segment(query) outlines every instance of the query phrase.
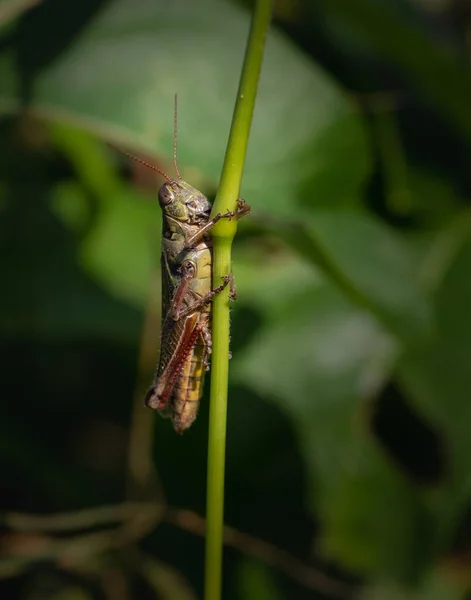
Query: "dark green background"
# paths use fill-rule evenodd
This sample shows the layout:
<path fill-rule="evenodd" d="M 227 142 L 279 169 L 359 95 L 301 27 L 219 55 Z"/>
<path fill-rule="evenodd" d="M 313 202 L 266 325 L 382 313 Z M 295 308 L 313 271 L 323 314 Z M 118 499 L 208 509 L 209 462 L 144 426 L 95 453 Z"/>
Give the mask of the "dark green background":
<path fill-rule="evenodd" d="M 469 584 L 471 468 L 471 263 L 470 160 L 471 134 L 470 11 L 459 0 L 279 0 L 269 38 L 241 193 L 253 207 L 252 217 L 241 223 L 234 249 L 234 271 L 240 296 L 232 312 L 232 354 L 226 480 L 226 524 L 271 543 L 350 586 L 360 586 L 360 600 L 462 600 Z M 172 172 L 173 94 L 179 95 L 179 161 L 185 179 L 213 197 L 222 163 L 249 22 L 249 5 L 213 0 L 120 0 L 68 2 L 48 0 L 34 7 L 26 0 L 0 2 L 0 199 L 1 505 L 3 512 L 1 598 L 72 600 L 192 599 L 202 597 L 204 540 L 165 520 L 124 547 L 100 552 L 85 543 L 79 559 L 69 562 L 62 550 L 48 553 L 49 534 L 18 533 L 7 518 L 11 511 L 50 514 L 138 500 L 204 513 L 207 422 L 207 390 L 197 422 L 182 438 L 174 435 L 168 422 L 155 418 L 141 403 L 158 354 L 160 217 L 153 175 L 112 151 L 105 142 L 113 142 Z M 230 548 L 225 554 L 224 599 L 323 599 L 322 590 L 302 584 L 293 569 L 283 572 Z M 129 439 L 137 440 L 137 465 L 146 468 L 150 446 L 157 479 L 127 468 Z M 75 549 L 72 532 L 59 532 L 60 539 Z M 99 524 L 81 533 L 103 530 Z"/>

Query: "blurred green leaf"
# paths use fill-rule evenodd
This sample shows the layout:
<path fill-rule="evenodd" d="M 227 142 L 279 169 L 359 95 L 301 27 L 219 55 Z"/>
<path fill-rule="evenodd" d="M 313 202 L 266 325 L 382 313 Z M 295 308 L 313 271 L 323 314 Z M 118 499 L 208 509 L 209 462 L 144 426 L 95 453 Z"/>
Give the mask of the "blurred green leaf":
<path fill-rule="evenodd" d="M 95 278 L 97 282 L 109 289 L 111 293 L 141 307 L 146 305 L 152 268 L 158 268 L 160 252 L 160 212 L 157 202 L 147 202 L 137 190 L 123 185 L 102 146 L 95 138 L 76 129 L 56 124 L 51 127 L 54 142 L 70 158 L 76 169 L 83 191 L 76 184 L 57 186 L 52 196 L 52 204 L 57 214 L 63 218 L 65 223 L 82 233 L 81 250 L 81 264 L 86 272 Z M 94 206 L 87 209 L 94 214 L 86 220 L 87 202 L 84 192 L 91 196 Z M 89 220 L 89 227 L 84 226 Z"/>
<path fill-rule="evenodd" d="M 366 588 L 359 598 L 362 600 L 463 600 L 466 596 L 465 586 L 460 586 L 449 577 L 439 571 L 435 571 L 428 574 L 424 581 L 415 589 L 407 589 L 401 588 L 392 582 L 379 582 Z"/>
<path fill-rule="evenodd" d="M 53 144 L 61 150 L 69 159 L 72 163 L 80 180 L 87 191 L 92 194 L 100 203 L 101 207 L 114 206 L 114 196 L 119 193 L 122 187 L 122 183 L 117 171 L 110 163 L 109 156 L 110 152 L 105 150 L 102 144 L 92 135 L 77 128 L 53 122 L 49 125 L 49 130 Z"/>
<path fill-rule="evenodd" d="M 408 170 L 404 153 L 403 142 L 395 113 L 389 109 L 381 109 L 373 112 L 372 117 L 378 143 L 378 147 L 381 157 L 381 169 L 385 188 L 386 202 L 390 211 L 394 214 L 409 214 L 413 205 L 408 183 Z"/>
<path fill-rule="evenodd" d="M 455 188 L 453 181 L 445 177 L 443 173 L 438 174 L 416 166 L 408 169 L 408 179 L 409 189 L 413 199 L 413 209 L 420 218 L 430 225 L 434 226 L 438 229 L 458 210 L 465 206 L 465 199 L 460 196 Z"/>
<path fill-rule="evenodd" d="M 80 264 L 84 271 L 115 297 L 125 300 L 139 308 L 145 306 L 149 291 L 151 273 L 154 268 L 158 268 L 160 251 L 159 247 L 160 237 L 159 215 L 157 207 L 143 202 L 142 196 L 130 188 L 122 188 L 113 198 L 113 204 L 100 207 L 94 220 L 80 244 Z M 80 187 L 75 184 L 57 186 L 51 197 L 55 213 L 71 228 L 77 229 L 83 221 L 83 206 L 86 202 Z"/>
<path fill-rule="evenodd" d="M 112 297 L 77 265 L 78 241 L 75 235 L 67 236 L 62 223 L 51 214 L 43 201 L 44 190 L 37 186 L 33 193 L 34 179 L 16 188 L 16 198 L 8 198 L 8 207 L 3 211 L 0 226 L 2 234 L 2 251 L 0 255 L 0 267 L 8 281 L 8 293 L 0 296 L 0 329 L 7 339 L 20 339 L 33 336 L 41 339 L 100 338 L 134 340 L 140 324 L 140 313 L 117 298 Z M 18 209 L 26 205 L 21 221 L 16 221 Z"/>
<path fill-rule="evenodd" d="M 398 232 L 359 210 L 372 163 L 364 121 L 338 85 L 308 57 L 309 52 L 331 66 L 337 59 L 319 38 L 304 54 L 274 30 L 269 41 L 242 193 L 253 206 L 253 218 L 235 252 L 235 272 L 243 309 L 253 320 L 240 320 L 240 347 L 248 352 L 234 352 L 233 376 L 238 418 L 231 441 L 234 479 L 251 482 L 265 505 L 274 495 L 266 493 L 282 459 L 298 466 L 298 497 L 279 496 L 288 526 L 267 518 L 266 531 L 293 525 L 287 505 L 304 526 L 308 518 L 299 510 L 301 491 L 305 490 L 305 504 L 321 531 L 315 548 L 342 565 L 369 578 L 364 600 L 423 599 L 458 600 L 464 596 L 432 567 L 448 549 L 470 501 L 469 405 L 471 340 L 469 267 L 471 260 L 468 211 L 462 211 L 468 183 L 436 171 L 426 156 L 411 150 L 410 128 L 383 121 L 383 174 L 390 199 L 412 203 L 389 206 L 394 214 L 407 212 L 407 233 Z M 68 42 L 56 45 L 57 19 L 44 19 L 47 2 L 18 22 L 18 36 L 4 39 L 0 61 L 0 111 L 11 114 L 28 97 L 32 113 L 49 120 L 53 144 L 73 165 L 75 179 L 63 180 L 62 164 L 44 177 L 10 168 L 10 151 L 2 154 L 7 182 L 2 188 L 1 261 L 8 282 L 1 300 L 1 329 L 8 339 L 44 337 L 106 337 L 125 342 L 136 339 L 151 273 L 159 258 L 159 208 L 122 182 L 100 137 L 163 157 L 171 164 L 174 91 L 179 93 L 179 152 L 187 180 L 211 193 L 219 176 L 248 25 L 248 16 L 236 3 L 110 0 L 74 30 Z M 346 33 L 366 62 L 383 58 L 423 94 L 421 101 L 435 104 L 467 141 L 471 137 L 469 65 L 415 15 L 391 2 L 328 0 L 315 8 L 328 32 Z M 447 475 L 430 490 L 419 489 L 399 469 L 369 429 L 372 403 L 391 380 L 439 435 L 449 459 Z M 204 454 L 204 432 L 198 429 L 182 442 L 165 441 L 162 454 L 177 499 L 200 496 L 201 475 L 187 459 Z M 195 597 L 176 571 L 149 558 L 142 573 L 154 591 L 164 597 Z M 280 594 L 271 573 L 245 560 L 238 575 L 243 597 L 275 597 Z M 37 489 L 31 470 L 49 473 L 49 495 L 59 485 L 73 492 L 76 486 L 35 465 L 38 458 L 23 448 L 21 435 L 6 436 L 2 443 Z M 275 402 L 290 424 L 284 429 L 266 415 L 268 402 Z M 381 212 L 382 196 L 368 187 L 369 213 Z M 48 390 L 60 386 L 40 364 L 34 386 L 48 376 Z M 235 521 L 240 517 L 239 498 L 228 499 Z M 452 143 L 437 135 L 441 153 L 448 153 Z M 452 149 L 455 162 L 464 162 L 462 147 Z M 279 431 L 293 433 L 289 445 L 277 437 Z M 237 474 L 245 451 L 248 474 Z M 243 526 L 261 512 L 240 515 Z M 417 582 L 417 591 L 400 587 L 403 583 Z M 257 420 L 246 417 L 256 404 Z M 117 407 L 130 398 L 112 398 Z M 189 476 L 175 466 L 180 458 Z M 50 455 L 38 450 L 39 462 Z M 12 0 L 0 6 L 21 6 Z"/>
<path fill-rule="evenodd" d="M 396 233 L 371 216 L 354 212 L 332 211 L 314 212 L 309 220 L 309 228 L 314 242 L 323 256 L 327 256 L 326 269 L 329 274 L 330 264 L 334 265 L 333 278 L 334 282 L 344 273 L 349 279 L 350 284 L 372 303 L 371 310 L 395 333 L 405 339 L 431 334 L 432 324 L 432 306 L 425 289 L 421 285 L 418 277 L 419 267 L 405 241 Z"/>
<path fill-rule="evenodd" d="M 320 270 L 353 304 L 372 313 L 388 330 L 406 343 L 430 336 L 434 330 L 434 319 L 432 301 L 426 282 L 421 279 L 423 256 L 429 249 L 431 243 L 430 238 L 421 252 L 403 236 L 368 214 L 351 210 L 330 210 L 313 210 L 302 219 L 293 218 L 289 220 L 268 219 L 265 230 L 283 239 L 298 251 L 298 264 L 311 262 L 316 272 Z M 302 279 L 310 278 L 304 270 L 288 275 L 278 256 L 271 257 L 266 254 L 259 257 L 255 264 L 263 265 L 264 271 L 272 265 L 273 270 L 283 269 L 280 279 L 285 281 L 280 287 L 284 296 L 292 288 L 284 278 L 288 276 L 291 282 L 298 277 Z M 262 295 L 264 288 L 261 284 L 258 289 Z M 258 293 L 252 285 L 251 293 Z"/>
<path fill-rule="evenodd" d="M 139 9 L 129 0 L 115 0 L 103 10 L 59 58 L 40 70 L 34 78 L 31 106 L 35 113 L 59 122 L 68 122 L 90 130 L 97 134 L 168 156 L 172 147 L 173 123 L 171 111 L 173 91 L 178 91 L 180 99 L 179 126 L 180 132 L 179 147 L 181 160 L 197 167 L 206 180 L 215 182 L 219 174 L 243 49 L 242 41 L 248 30 L 248 15 L 232 4 L 207 0 L 203 6 L 177 2 L 170 6 L 148 1 L 139 3 Z M 302 215 L 313 204 L 356 204 L 369 166 L 369 152 L 360 118 L 340 91 L 326 75 L 286 42 L 281 35 L 273 31 L 269 39 L 244 182 L 244 193 L 255 200 L 255 211 L 263 206 L 280 215 L 292 214 L 295 201 Z M 70 155 L 86 187 L 94 191 L 105 205 L 82 249 L 83 265 L 115 293 L 141 304 L 145 295 L 142 282 L 147 282 L 151 252 L 143 231 L 144 222 L 152 219 L 150 211 L 121 201 L 121 194 L 100 152 L 84 137 L 57 126 L 52 129 L 55 141 Z M 0 97 L 8 103 L 14 100 L 18 91 L 8 77 L 0 87 Z M 344 163 L 342 179 L 337 176 L 338 162 Z M 64 195 L 60 214 L 65 214 L 64 206 L 70 200 Z M 283 92 L 274 94 L 281 84 Z M 177 58 L 179 69 L 173 67 Z"/>
<path fill-rule="evenodd" d="M 471 232 L 471 210 L 457 211 L 453 217 L 447 220 L 442 228 L 436 234 L 431 233 L 415 236 L 416 250 L 420 242 L 421 247 L 420 260 L 421 265 L 420 272 L 420 278 L 428 289 L 434 292 L 442 286 L 444 279 L 465 246 Z"/>
<path fill-rule="evenodd" d="M 405 580 L 414 578 L 428 558 L 427 549 L 428 537 L 425 533 L 430 523 L 419 495 L 382 453 L 368 431 L 366 401 L 376 394 L 390 375 L 400 347 L 368 314 L 355 308 L 328 284 L 298 281 L 298 297 L 277 312 L 277 318 L 269 320 L 243 356 L 234 357 L 233 378 L 279 404 L 296 426 L 309 472 L 309 494 L 305 501 L 314 514 L 321 515 L 323 552 L 357 570 L 388 573 Z"/>
<path fill-rule="evenodd" d="M 441 544 L 448 545 L 457 525 L 471 498 L 471 454 L 469 450 L 469 424 L 471 420 L 471 405 L 469 401 L 469 391 L 471 387 L 471 372 L 469 366 L 469 357 L 471 353 L 471 280 L 469 276 L 469 266 L 471 262 L 471 239 L 468 234 L 466 242 L 461 247 L 457 257 L 448 270 L 436 294 L 438 336 L 427 345 L 412 348 L 402 357 L 398 369 L 400 382 L 417 408 L 433 425 L 434 429 L 442 435 L 448 460 L 448 471 L 440 493 L 436 492 L 433 498 L 433 505 L 441 527 Z"/>
<path fill-rule="evenodd" d="M 348 0 L 322 0 L 320 4 L 325 15 L 332 15 L 337 22 L 341 22 L 348 26 L 350 34 L 354 31 L 362 44 L 367 44 L 376 53 L 402 69 L 412 87 L 419 89 L 434 102 L 460 135 L 464 136 L 469 145 L 471 138 L 471 116 L 469 110 L 469 99 L 471 95 L 471 77 L 466 59 L 448 44 L 438 39 L 433 38 L 431 33 L 419 24 L 419 19 L 408 19 L 398 11 L 395 3 L 381 2 L 374 0 L 356 0 L 355 4 Z"/>
<path fill-rule="evenodd" d="M 249 600 L 283 600 L 284 597 L 279 590 L 273 576 L 271 571 L 265 566 L 248 558 L 244 558 L 239 561 L 237 571 L 237 591 L 234 597 Z"/>
<path fill-rule="evenodd" d="M 108 139 L 170 157 L 173 133 L 173 93 L 179 93 L 179 153 L 182 164 L 196 167 L 213 184 L 217 181 L 222 163 L 249 22 L 247 13 L 232 3 L 212 0 L 194 3 L 181 0 L 171 3 L 143 0 L 137 5 L 131 0 L 115 0 L 108 4 L 68 50 L 35 76 L 31 105 L 35 113 L 51 119 L 76 124 Z M 304 195 L 307 185 L 313 201 L 333 204 L 357 202 L 359 190 L 367 173 L 369 161 L 367 145 L 360 118 L 331 79 L 276 32 L 269 35 L 242 192 L 257 205 L 270 206 L 270 210 L 285 213 L 292 210 L 294 198 Z M 6 58 L 0 68 L 0 105 L 7 107 L 18 101 L 18 87 L 7 73 L 12 70 Z M 344 162 L 344 177 L 337 178 L 338 161 Z M 40 48 L 39 40 L 30 40 L 31 47 Z M 193 181 L 197 178 L 187 171 L 185 176 Z"/>

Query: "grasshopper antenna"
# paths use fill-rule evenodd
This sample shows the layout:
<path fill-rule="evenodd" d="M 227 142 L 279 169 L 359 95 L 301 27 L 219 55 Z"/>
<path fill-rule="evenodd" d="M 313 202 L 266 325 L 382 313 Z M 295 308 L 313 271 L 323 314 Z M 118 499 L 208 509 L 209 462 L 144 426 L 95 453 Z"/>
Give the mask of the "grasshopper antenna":
<path fill-rule="evenodd" d="M 109 143 L 108 145 L 119 152 L 129 157 L 135 161 L 153 170 L 163 176 L 168 182 L 172 184 L 174 183 L 170 177 L 160 169 L 149 163 L 127 152 L 118 147 L 113 144 Z"/>
<path fill-rule="evenodd" d="M 175 93 L 174 104 L 174 164 L 175 170 L 180 180 L 182 179 L 182 177 L 178 168 L 177 159 L 177 93 Z"/>

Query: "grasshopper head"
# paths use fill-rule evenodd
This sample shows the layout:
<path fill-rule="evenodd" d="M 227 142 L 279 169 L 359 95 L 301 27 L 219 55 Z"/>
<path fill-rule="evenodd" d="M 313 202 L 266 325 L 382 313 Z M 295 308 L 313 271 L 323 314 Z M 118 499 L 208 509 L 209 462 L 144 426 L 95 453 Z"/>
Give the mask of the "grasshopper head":
<path fill-rule="evenodd" d="M 158 194 L 160 206 L 165 215 L 181 222 L 184 222 L 190 225 L 199 225 L 205 223 L 208 219 L 212 208 L 210 203 L 206 197 L 199 191 L 181 179 L 166 181 L 161 187 Z"/>

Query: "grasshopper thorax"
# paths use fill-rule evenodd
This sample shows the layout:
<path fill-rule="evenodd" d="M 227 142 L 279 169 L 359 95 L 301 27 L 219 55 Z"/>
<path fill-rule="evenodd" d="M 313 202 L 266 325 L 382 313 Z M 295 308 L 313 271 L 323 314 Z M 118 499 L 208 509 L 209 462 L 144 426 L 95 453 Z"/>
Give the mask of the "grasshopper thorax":
<path fill-rule="evenodd" d="M 159 190 L 158 194 L 160 206 L 166 216 L 191 225 L 200 225 L 206 223 L 209 218 L 212 206 L 206 197 L 198 190 L 181 179 L 175 179 L 164 183 Z"/>

